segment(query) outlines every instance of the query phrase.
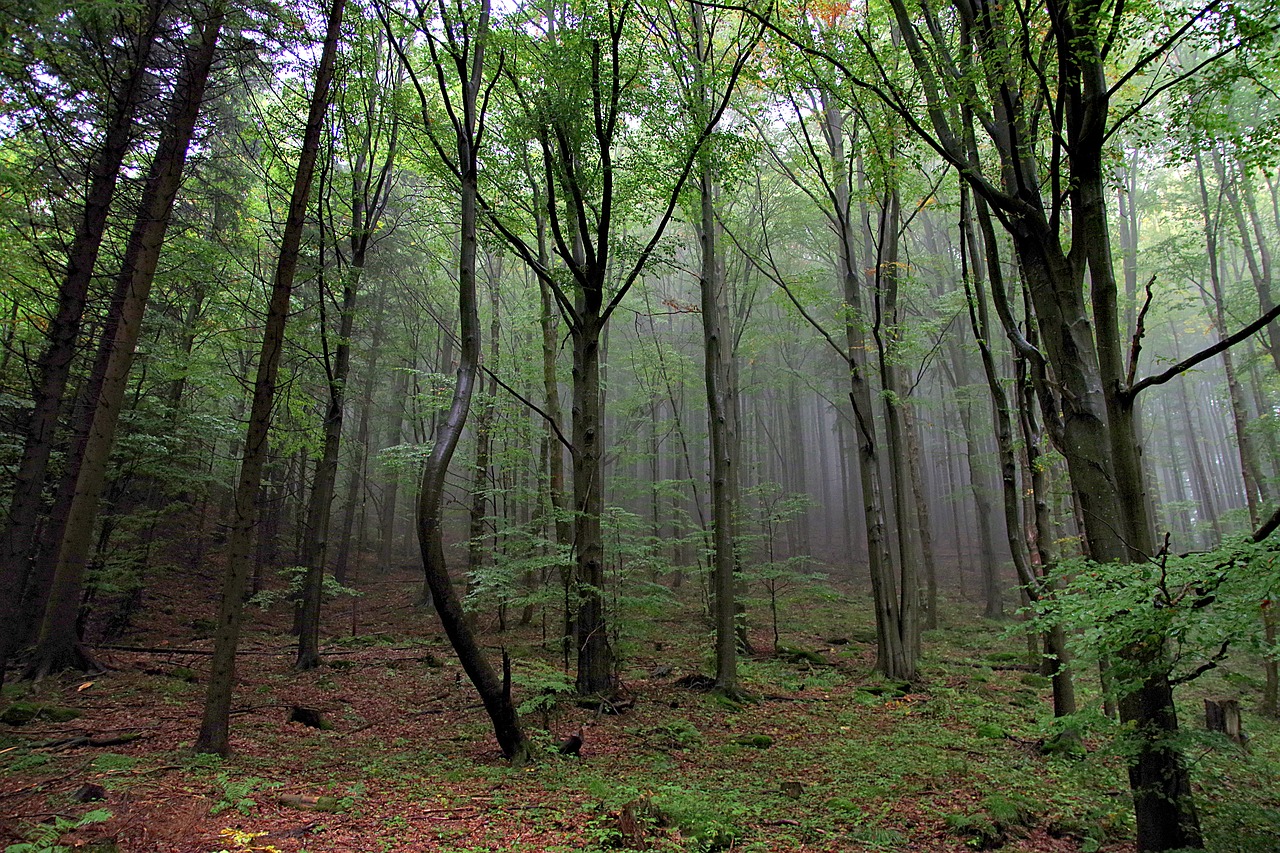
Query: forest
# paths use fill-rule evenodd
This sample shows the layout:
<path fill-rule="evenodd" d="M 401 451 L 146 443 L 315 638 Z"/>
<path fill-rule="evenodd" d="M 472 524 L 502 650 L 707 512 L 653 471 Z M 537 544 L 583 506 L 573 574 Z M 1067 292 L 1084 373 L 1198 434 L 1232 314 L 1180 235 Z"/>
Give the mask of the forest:
<path fill-rule="evenodd" d="M 1280 565 L 1280 308 L 1272 291 L 1280 216 L 1280 10 L 1261 0 L 12 0 L 0 12 L 0 726 L 0 839 L 5 851 L 644 850 L 695 851 L 1274 851 L 1280 834 Z"/>

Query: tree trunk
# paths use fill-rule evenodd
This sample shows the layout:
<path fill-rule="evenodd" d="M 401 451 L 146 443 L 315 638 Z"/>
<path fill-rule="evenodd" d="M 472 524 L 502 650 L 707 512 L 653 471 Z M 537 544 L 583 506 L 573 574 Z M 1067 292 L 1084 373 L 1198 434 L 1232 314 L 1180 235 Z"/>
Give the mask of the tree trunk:
<path fill-rule="evenodd" d="M 499 681 L 467 620 L 443 559 L 442 510 L 446 472 L 460 439 L 469 410 L 479 370 L 480 345 L 476 279 L 478 176 L 478 151 L 475 145 L 482 129 L 484 54 L 489 32 L 489 0 L 482 0 L 476 33 L 445 16 L 441 24 L 449 34 L 446 48 L 432 34 L 427 37 L 433 60 L 440 66 L 440 50 L 448 50 L 447 64 L 456 69 L 461 86 L 460 113 L 450 106 L 460 186 L 459 287 L 459 361 L 456 384 L 449 408 L 437 425 L 434 444 L 423 468 L 418 504 L 417 527 L 425 574 L 440 621 L 464 669 L 479 694 L 492 723 L 503 756 L 520 765 L 527 759 L 528 748 L 511 695 L 509 660 L 503 653 L 503 679 Z"/>
<path fill-rule="evenodd" d="M 922 559 L 916 531 L 920 525 L 915 506 L 910 502 L 910 476 L 905 421 L 906 387 L 897 361 L 900 338 L 899 293 L 900 193 L 895 185 L 887 191 L 881 212 L 879 249 L 874 274 L 875 298 L 878 307 L 877 316 L 883 316 L 888 325 L 885 329 L 879 322 L 873 326 L 883 392 L 886 445 L 896 522 L 895 528 L 899 549 L 899 629 L 905 657 L 914 663 L 920 655 L 920 596 L 918 566 Z"/>
<path fill-rule="evenodd" d="M 596 288 L 584 288 L 577 307 L 579 317 L 573 335 L 573 379 L 572 480 L 573 484 L 576 600 L 577 691 L 581 696 L 610 695 L 614 691 L 612 657 L 605 617 L 603 546 L 601 515 L 603 511 L 601 449 L 603 445 L 600 392 L 600 337 L 602 325 L 600 314 L 601 282 Z"/>
<path fill-rule="evenodd" d="M 704 351 L 704 377 L 708 411 L 712 512 L 713 564 L 713 608 L 715 631 L 716 689 L 729 695 L 738 691 L 737 644 L 735 626 L 736 594 L 735 574 L 736 518 L 739 502 L 737 438 L 737 399 L 729 379 L 729 361 L 732 357 L 732 336 L 727 324 L 724 269 L 720 255 L 715 206 L 717 187 L 709 167 L 705 167 L 699 179 L 700 213 L 698 232 L 701 254 L 700 286 Z M 701 7 L 694 7 L 695 30 L 701 34 Z"/>
<path fill-rule="evenodd" d="M 335 569 L 335 580 L 345 585 L 351 572 L 350 568 L 355 525 L 364 501 L 364 494 L 368 481 L 370 421 L 378 358 L 381 346 L 384 320 L 383 313 L 383 294 L 380 289 L 373 308 L 372 329 L 370 340 L 368 359 L 364 367 L 364 375 L 358 403 L 359 411 L 355 440 L 357 447 L 355 462 L 352 466 L 347 484 L 343 523 Z M 356 559 L 358 564 L 359 556 L 357 552 Z"/>
<path fill-rule="evenodd" d="M 226 567 L 214 640 L 215 644 L 201 727 L 195 746 L 196 752 L 226 755 L 229 750 L 229 714 L 235 678 L 235 659 L 243 613 L 243 597 L 250 567 L 249 552 L 256 516 L 256 498 L 267 453 L 267 441 L 292 290 L 297 269 L 306 212 L 329 97 L 346 0 L 333 0 L 310 104 L 305 132 L 275 271 L 254 384 L 254 392 L 238 482 L 226 560 Z"/>
<path fill-rule="evenodd" d="M 492 426 L 496 411 L 498 384 L 495 372 L 498 368 L 500 351 L 499 276 L 491 275 L 489 282 L 491 316 L 489 362 L 490 380 L 481 402 L 475 425 L 475 451 L 468 539 L 467 584 L 468 592 L 475 588 L 484 560 L 484 542 L 490 505 L 496 503 L 490 498 L 497 485 L 491 482 Z M 475 615 L 473 611 L 467 616 L 474 627 Z M 492 510 L 496 515 L 496 504 Z M 491 258 L 491 264 L 497 262 Z"/>
<path fill-rule="evenodd" d="M 385 481 L 378 520 L 379 546 L 379 563 L 386 570 L 395 559 L 394 554 L 396 519 L 401 474 L 397 469 L 384 470 Z M 385 437 L 383 441 L 384 448 L 400 445 L 404 437 L 405 401 L 410 389 L 410 372 L 408 367 L 396 371 L 391 383 L 390 414 L 387 421 Z"/>
<path fill-rule="evenodd" d="M 100 147 L 91 166 L 84 205 L 67 253 L 67 265 L 60 283 L 57 307 L 45 335 L 47 342 L 37 364 L 37 380 L 33 392 L 33 407 L 26 424 L 22 456 L 14 480 L 0 550 L 0 686 L 9 660 L 30 629 L 30 620 L 24 617 L 23 594 L 29 582 L 30 562 L 35 545 L 49 460 L 94 268 L 106 230 L 109 209 L 122 165 L 132 143 L 136 113 L 146 94 L 150 58 L 168 2 L 150 0 L 132 39 L 132 54 L 127 68 L 110 100 L 111 109 Z"/>
<path fill-rule="evenodd" d="M 93 414 L 80 463 L 71 467 L 76 473 L 75 488 L 67 513 L 51 587 L 30 671 L 37 677 L 62 669 L 81 667 L 87 662 L 79 647 L 76 624 L 100 500 L 106 483 L 107 468 L 145 309 L 202 102 L 226 9 L 216 1 L 200 25 L 197 39 L 188 49 L 170 107 L 168 121 L 154 156 L 116 286 L 119 304 L 113 307 L 117 322 L 108 324 L 111 346 L 102 374 L 101 390 L 91 402 Z"/>
<path fill-rule="evenodd" d="M 366 116 L 362 145 L 352 169 L 352 214 L 350 242 L 350 266 L 343 278 L 338 337 L 332 365 L 327 364 L 329 400 L 323 422 L 322 456 L 318 461 L 309 502 L 300 564 L 306 568 L 299 628 L 299 647 L 296 665 L 301 671 L 319 666 L 319 627 L 332 505 L 336 485 L 346 400 L 346 387 L 350 369 L 351 339 L 360 284 L 372 237 L 377 229 L 391 184 L 390 177 L 395 157 L 398 125 L 393 123 L 386 158 L 375 181 L 371 182 L 366 171 L 373 156 L 372 143 L 375 130 L 370 116 Z"/>
<path fill-rule="evenodd" d="M 866 368 L 866 342 L 862 324 L 860 272 L 856 259 L 856 240 L 845 150 L 844 117 L 828 92 L 823 92 L 826 140 L 834 169 L 832 190 L 837 228 L 838 272 L 847 313 L 845 328 L 850 385 L 849 397 L 853 414 L 855 439 L 858 448 L 859 474 L 863 504 L 863 515 L 876 619 L 877 641 L 877 669 L 887 677 L 909 681 L 915 677 L 916 662 L 905 645 L 897 585 L 897 570 L 886 535 L 880 460 L 871 389 Z"/>
<path fill-rule="evenodd" d="M 931 492 L 927 487 L 921 462 L 926 457 L 920 441 L 920 428 L 913 409 L 909 406 L 904 409 L 904 423 L 907 451 L 908 473 L 918 520 L 917 536 L 921 560 L 921 572 L 923 576 L 923 593 L 925 597 L 919 604 L 924 611 L 924 628 L 932 630 L 938 627 L 937 571 L 933 541 L 932 519 L 929 503 Z"/>
<path fill-rule="evenodd" d="M 1035 574 L 1028 558 L 1019 509 L 1020 490 L 1017 475 L 1011 405 L 1000 378 L 991 347 L 992 328 L 985 291 L 982 258 L 994 292 L 1007 303 L 1005 280 L 986 203 L 978 200 L 978 215 L 983 221 L 985 252 L 980 252 L 970 215 L 968 187 L 961 186 L 962 275 L 965 281 L 971 327 L 977 341 L 989 394 L 998 453 L 1005 534 L 1015 571 L 1030 600 L 1039 601 L 1054 594 L 1053 586 L 1042 578 L 1051 571 L 1056 560 L 1047 500 L 1047 482 L 1040 459 L 1040 434 L 1035 422 L 1033 392 L 1019 369 L 1020 432 L 1026 452 L 1030 481 L 1037 554 L 1041 575 Z M 1061 626 L 1053 626 L 1042 636 L 1044 672 L 1052 678 L 1055 717 L 1074 714 L 1077 709 L 1065 633 Z M 988 607 L 992 599 L 992 590 L 988 587 Z M 969 293 L 968 282 L 972 281 L 973 291 Z"/>

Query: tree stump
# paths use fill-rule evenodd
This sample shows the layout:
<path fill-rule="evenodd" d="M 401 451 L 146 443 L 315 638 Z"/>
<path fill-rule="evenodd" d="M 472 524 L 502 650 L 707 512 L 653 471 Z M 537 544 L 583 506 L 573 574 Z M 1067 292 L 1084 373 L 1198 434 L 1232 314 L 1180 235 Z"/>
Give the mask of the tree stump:
<path fill-rule="evenodd" d="M 1231 699 L 1216 700 L 1204 699 L 1206 723 L 1206 728 L 1211 731 L 1223 733 L 1234 742 L 1242 746 L 1246 743 L 1241 727 L 1240 710 L 1239 701 Z"/>
<path fill-rule="evenodd" d="M 332 730 L 332 725 L 324 715 L 317 709 L 295 705 L 290 710 L 287 722 L 296 722 L 306 726 L 322 730 Z"/>

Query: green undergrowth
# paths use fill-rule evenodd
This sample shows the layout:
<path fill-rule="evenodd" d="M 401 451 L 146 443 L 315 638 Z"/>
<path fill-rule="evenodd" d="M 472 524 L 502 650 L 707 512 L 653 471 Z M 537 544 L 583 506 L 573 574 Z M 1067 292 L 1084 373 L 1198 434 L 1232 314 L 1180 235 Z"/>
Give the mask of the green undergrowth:
<path fill-rule="evenodd" d="M 792 626 L 782 655 L 763 648 L 740 662 L 744 702 L 677 685 L 684 675 L 708 672 L 705 627 L 696 617 L 653 624 L 624 665 L 633 706 L 623 715 L 595 714 L 574 705 L 571 679 L 532 634 L 501 638 L 512 652 L 514 689 L 533 748 L 533 764 L 516 770 L 497 759 L 490 729 L 453 656 L 438 648 L 439 666 L 425 666 L 403 650 L 384 663 L 382 650 L 429 644 L 396 630 L 331 642 L 357 664 L 299 676 L 277 662 L 244 692 L 244 701 L 268 710 L 236 722 L 248 747 L 226 760 L 190 754 L 189 746 L 147 754 L 132 745 L 92 756 L 91 775 L 113 797 L 160 778 L 201 798 L 210 820 L 249 825 L 270 812 L 282 792 L 331 797 L 338 807 L 322 819 L 358 829 L 371 850 L 393 850 L 407 825 L 397 816 L 420 808 L 447 817 L 420 825 L 438 850 L 611 851 L 633 846 L 656 851 L 786 851 L 804 848 L 873 851 L 1037 850 L 1038 839 L 1053 837 L 1064 850 L 1107 853 L 1133 844 L 1133 820 L 1118 724 L 1101 714 L 1096 673 L 1078 679 L 1081 712 L 1065 722 L 1053 719 L 1048 681 L 1027 664 L 1025 643 L 1005 635 L 1005 626 L 947 612 L 942 627 L 927 633 L 918 679 L 909 685 L 875 675 L 866 635 L 849 627 L 873 624 L 867 609 L 823 599 Z M 1253 713 L 1258 684 L 1252 671 L 1223 670 L 1179 691 L 1184 736 L 1210 852 L 1270 852 L 1280 831 L 1280 726 Z M 0 731 L 0 773 L 53 778 L 74 768 L 73 757 L 31 748 L 22 726 Z M 1248 747 L 1201 732 L 1204 698 L 1241 698 Z M 322 697 L 335 730 L 319 731 L 282 723 L 292 693 L 305 687 Z M 393 708 L 347 706 L 376 671 L 412 686 Z M 582 756 L 560 756 L 555 745 L 585 723 Z M 1080 734 L 1081 749 L 1054 753 L 1045 747 L 1066 729 Z M 157 675 L 154 682 L 188 686 L 184 680 Z M 484 820 L 449 821 L 454 812 Z"/>

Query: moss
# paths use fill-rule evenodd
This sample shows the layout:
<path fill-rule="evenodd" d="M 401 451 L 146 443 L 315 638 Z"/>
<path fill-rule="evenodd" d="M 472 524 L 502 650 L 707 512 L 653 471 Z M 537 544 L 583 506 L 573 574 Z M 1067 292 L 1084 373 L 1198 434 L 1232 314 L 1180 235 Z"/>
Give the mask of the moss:
<path fill-rule="evenodd" d="M 736 745 L 761 749 L 765 749 L 771 747 L 774 741 L 771 736 L 763 734 L 752 734 L 737 737 L 733 741 Z"/>
<path fill-rule="evenodd" d="M 977 734 L 981 737 L 993 739 L 1002 739 L 1008 736 L 1006 731 L 999 726 L 991 723 L 981 723 L 976 728 Z"/>
<path fill-rule="evenodd" d="M 779 646 L 775 649 L 777 656 L 792 663 L 803 664 L 809 664 L 817 666 L 825 666 L 830 664 L 821 654 L 811 650 L 795 647 Z"/>
<path fill-rule="evenodd" d="M 32 703 L 16 701 L 0 713 L 0 721 L 8 725 L 17 726 L 25 725 L 35 719 L 41 710 L 39 706 Z"/>
<path fill-rule="evenodd" d="M 71 721 L 81 716 L 81 711 L 74 708 L 42 705 L 19 701 L 13 703 L 0 714 L 0 722 L 14 726 L 21 726 L 36 720 L 58 723 Z"/>

